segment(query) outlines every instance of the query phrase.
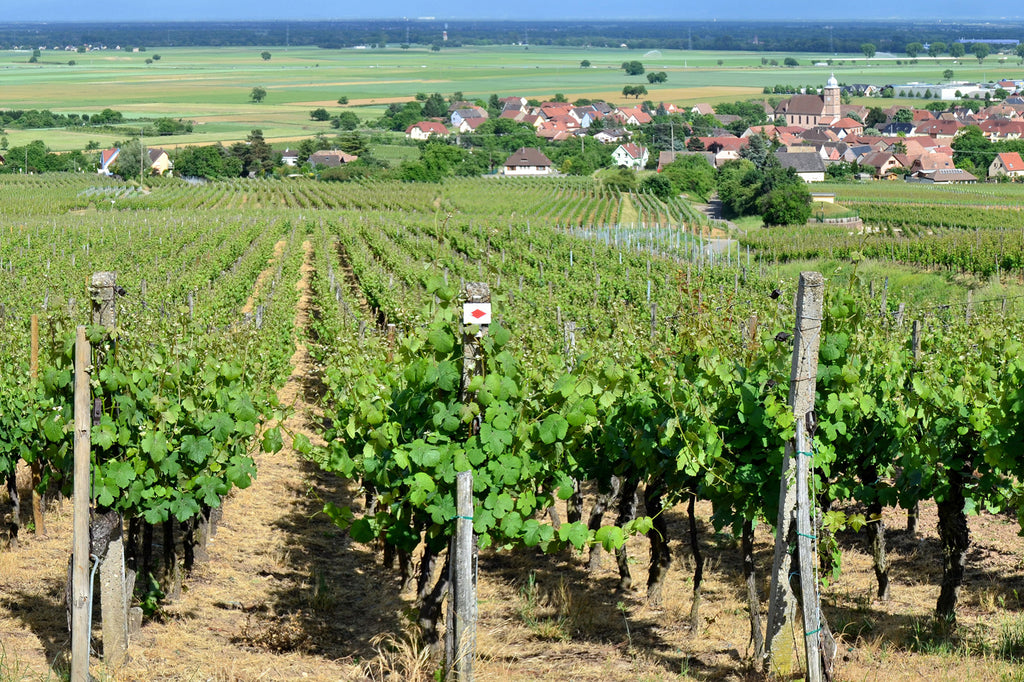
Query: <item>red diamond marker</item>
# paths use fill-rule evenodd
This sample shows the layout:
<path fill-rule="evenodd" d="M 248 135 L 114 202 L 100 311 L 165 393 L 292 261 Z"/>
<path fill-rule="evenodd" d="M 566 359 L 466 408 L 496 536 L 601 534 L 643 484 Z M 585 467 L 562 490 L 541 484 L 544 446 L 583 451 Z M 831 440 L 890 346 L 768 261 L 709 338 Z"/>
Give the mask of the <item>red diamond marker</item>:
<path fill-rule="evenodd" d="M 490 303 L 465 303 L 463 306 L 463 324 L 472 325 L 489 325 L 491 322 L 491 316 L 492 312 Z"/>

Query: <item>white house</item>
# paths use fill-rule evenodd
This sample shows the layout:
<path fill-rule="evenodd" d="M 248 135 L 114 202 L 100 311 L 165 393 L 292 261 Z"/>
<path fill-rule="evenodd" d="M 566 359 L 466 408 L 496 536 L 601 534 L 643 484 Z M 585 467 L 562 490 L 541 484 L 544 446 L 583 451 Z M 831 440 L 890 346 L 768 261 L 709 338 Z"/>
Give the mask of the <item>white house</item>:
<path fill-rule="evenodd" d="M 426 140 L 432 136 L 445 137 L 450 133 L 443 123 L 432 121 L 422 121 L 409 126 L 406 130 L 406 137 L 415 140 Z"/>
<path fill-rule="evenodd" d="M 626 144 L 621 144 L 613 151 L 612 156 L 613 160 L 617 166 L 637 169 L 641 169 L 645 167 L 647 163 L 649 155 L 648 149 L 631 142 Z"/>
<path fill-rule="evenodd" d="M 539 149 L 522 147 L 512 153 L 504 163 L 503 174 L 507 176 L 527 176 L 550 175 L 553 171 L 552 163 Z"/>

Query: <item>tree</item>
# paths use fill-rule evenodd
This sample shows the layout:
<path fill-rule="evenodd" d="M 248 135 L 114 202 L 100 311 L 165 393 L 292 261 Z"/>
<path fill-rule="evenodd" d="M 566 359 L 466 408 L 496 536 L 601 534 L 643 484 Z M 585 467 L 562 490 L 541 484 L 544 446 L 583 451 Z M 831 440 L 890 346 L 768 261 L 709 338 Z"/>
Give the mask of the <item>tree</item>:
<path fill-rule="evenodd" d="M 138 179 L 142 170 L 142 165 L 143 161 L 141 144 L 139 139 L 135 139 L 119 145 L 114 145 L 120 147 L 120 151 L 114 163 L 112 170 L 114 173 L 126 179 L 133 178 Z"/>
<path fill-rule="evenodd" d="M 876 53 L 876 46 L 871 43 L 863 43 L 860 47 L 861 51 L 868 60 L 874 57 Z"/>
<path fill-rule="evenodd" d="M 763 170 L 774 157 L 772 153 L 773 142 L 763 133 L 758 133 L 748 137 L 748 144 L 740 150 L 740 157 L 753 163 L 758 170 Z"/>
<path fill-rule="evenodd" d="M 799 66 L 799 61 L 793 57 L 786 57 L 783 61 L 784 66 L 791 67 Z"/>
<path fill-rule="evenodd" d="M 633 61 L 623 62 L 621 67 L 627 75 L 633 76 L 644 75 L 645 69 L 641 62 L 634 60 Z"/>
<path fill-rule="evenodd" d="M 271 58 L 271 52 L 265 50 L 261 52 L 261 57 L 263 61 L 269 61 Z"/>
<path fill-rule="evenodd" d="M 954 71 L 951 69 L 945 69 L 942 75 L 943 79 L 947 81 L 951 81 L 954 76 Z"/>
<path fill-rule="evenodd" d="M 747 215 L 755 211 L 755 202 L 759 192 L 760 178 L 759 172 L 751 162 L 743 159 L 729 161 L 722 165 L 717 174 L 717 185 L 718 195 L 722 203 L 724 217 L 730 218 Z"/>
<path fill-rule="evenodd" d="M 645 86 L 641 85 L 628 85 L 623 87 L 622 94 L 626 97 L 632 96 L 639 99 L 639 97 L 647 94 L 647 90 Z"/>
<path fill-rule="evenodd" d="M 313 110 L 310 113 L 310 118 L 315 121 L 326 121 L 330 119 L 330 115 L 326 108 L 321 107 Z"/>
<path fill-rule="evenodd" d="M 667 73 L 662 71 L 663 72 L 653 72 L 647 73 L 647 78 L 648 82 L 652 84 L 659 83 L 663 83 L 667 81 Z"/>
<path fill-rule="evenodd" d="M 340 105 L 344 106 L 348 104 L 350 99 L 346 96 L 342 96 L 338 98 L 337 103 Z"/>
<path fill-rule="evenodd" d="M 893 121 L 898 122 L 902 122 L 906 123 L 913 122 L 913 111 L 910 109 L 902 108 L 897 111 L 893 116 Z"/>
<path fill-rule="evenodd" d="M 257 86 L 252 88 L 250 95 L 250 100 L 255 103 L 260 103 L 266 98 L 267 92 L 265 88 L 261 86 Z"/>
<path fill-rule="evenodd" d="M 884 125 L 887 121 L 887 117 L 881 107 L 870 107 L 868 113 L 864 121 L 865 127 L 877 128 L 880 124 Z"/>
<path fill-rule="evenodd" d="M 1024 43 L 1019 43 L 1016 47 L 1014 51 L 1015 54 L 1019 59 L 1021 63 L 1024 63 Z"/>
<path fill-rule="evenodd" d="M 796 178 L 795 182 L 791 181 L 778 185 L 760 197 L 756 203 L 766 226 L 783 225 L 804 225 L 811 216 L 811 199 L 810 192 L 803 180 Z"/>
<path fill-rule="evenodd" d="M 906 45 L 905 50 L 907 56 L 911 58 L 915 58 L 924 51 L 923 45 L 919 42 L 911 42 Z"/>
<path fill-rule="evenodd" d="M 696 136 L 692 136 L 687 139 L 685 147 L 689 151 L 706 151 L 706 146 L 700 138 Z"/>
<path fill-rule="evenodd" d="M 706 201 L 715 188 L 716 175 L 715 170 L 703 155 L 694 154 L 677 157 L 674 161 L 663 168 L 660 175 L 666 178 L 671 182 L 673 193 L 686 193 L 698 198 L 702 201 Z"/>
<path fill-rule="evenodd" d="M 670 198 L 673 193 L 673 188 L 672 183 L 668 178 L 661 174 L 648 175 L 640 184 L 641 189 L 655 196 L 659 199 L 664 201 Z"/>
<path fill-rule="evenodd" d="M 359 118 L 353 111 L 344 111 L 335 118 L 331 120 L 332 127 L 344 130 L 354 130 L 359 127 L 360 122 Z"/>
<path fill-rule="evenodd" d="M 2 136 L 1 138 L 0 136 L 0 149 L 4 150 L 6 151 L 9 147 L 9 142 L 7 137 L 6 136 Z"/>
<path fill-rule="evenodd" d="M 423 102 L 422 109 L 422 116 L 429 118 L 440 118 L 446 116 L 449 105 L 441 94 L 434 92 Z"/>
<path fill-rule="evenodd" d="M 585 59 L 580 62 L 580 67 L 583 68 L 588 68 L 591 66 L 591 62 L 589 60 Z"/>
<path fill-rule="evenodd" d="M 933 57 L 937 57 L 944 53 L 947 47 L 945 43 L 937 41 L 929 43 L 929 55 Z"/>
<path fill-rule="evenodd" d="M 958 42 L 950 44 L 949 51 L 950 55 L 954 58 L 958 59 L 962 58 L 965 54 L 965 49 L 963 44 Z"/>
<path fill-rule="evenodd" d="M 971 51 L 977 59 L 980 65 L 991 52 L 991 47 L 986 43 L 974 43 L 971 48 Z"/>
<path fill-rule="evenodd" d="M 956 136 L 951 144 L 954 154 L 954 163 L 957 167 L 970 171 L 974 169 L 987 169 L 994 159 L 996 154 L 995 144 L 988 139 L 978 126 L 970 125 L 962 129 Z"/>

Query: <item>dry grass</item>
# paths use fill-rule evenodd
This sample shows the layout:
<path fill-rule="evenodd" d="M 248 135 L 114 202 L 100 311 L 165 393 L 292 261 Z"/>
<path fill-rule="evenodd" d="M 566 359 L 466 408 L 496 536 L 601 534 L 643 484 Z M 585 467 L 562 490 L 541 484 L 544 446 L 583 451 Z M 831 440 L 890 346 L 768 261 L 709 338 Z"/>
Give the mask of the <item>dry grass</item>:
<path fill-rule="evenodd" d="M 230 682 L 266 680 L 430 680 L 440 664 L 410 629 L 411 595 L 400 594 L 397 574 L 383 569 L 374 550 L 353 543 L 320 513 L 324 501 L 358 506 L 353 487 L 312 468 L 287 448 L 275 455 L 258 454 L 259 476 L 252 486 L 226 500 L 223 520 L 209 546 L 209 557 L 186 582 L 187 589 L 131 642 L 129 664 L 112 674 L 96 659 L 93 674 L 110 681 L 212 680 Z M 694 680 L 748 682 L 764 679 L 749 666 L 748 621 L 737 543 L 700 522 L 706 563 L 700 626 L 690 629 L 693 557 L 685 543 L 686 516 L 677 508 L 667 512 L 673 557 L 661 608 L 651 608 L 644 599 L 648 543 L 641 537 L 629 542 L 634 589 L 617 594 L 618 569 L 608 554 L 594 573 L 588 572 L 586 557 L 568 553 L 546 557 L 532 552 L 482 552 L 480 559 L 476 678 L 481 681 L 583 681 Z M 941 566 L 934 506 L 923 506 L 919 538 L 902 533 L 903 516 L 887 511 L 893 599 L 883 604 L 874 598 L 874 576 L 862 536 L 844 535 L 838 539 L 844 551 L 844 574 L 824 591 L 824 610 L 840 641 L 836 681 L 925 680 L 1023 682 L 1020 663 L 1024 652 L 1024 544 L 1012 519 L 988 515 L 970 518 L 973 541 L 960 611 L 960 627 L 952 639 L 937 635 L 931 623 Z M 58 678 L 69 646 L 62 600 L 71 524 L 69 505 L 48 508 L 49 537 L 24 533 L 18 549 L 0 553 L 0 682 Z M 307 375 L 314 370 L 301 343 L 297 343 L 293 377 L 282 390 L 281 400 L 294 407 L 287 429 L 316 437 L 317 408 L 306 401 Z M 765 600 L 772 539 L 761 530 L 755 546 Z M 300 330 L 308 318 L 309 245 L 304 243 L 307 255 L 299 286 L 303 296 L 294 322 Z M 710 507 L 698 505 L 699 518 L 709 519 Z"/>

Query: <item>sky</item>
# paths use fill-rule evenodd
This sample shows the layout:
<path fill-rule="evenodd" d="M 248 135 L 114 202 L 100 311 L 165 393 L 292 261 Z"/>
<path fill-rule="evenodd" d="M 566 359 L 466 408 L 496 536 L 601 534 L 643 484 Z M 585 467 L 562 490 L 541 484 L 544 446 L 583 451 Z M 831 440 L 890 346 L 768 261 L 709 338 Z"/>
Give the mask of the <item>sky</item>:
<path fill-rule="evenodd" d="M 966 4 L 959 0 L 933 0 L 928 3 L 893 3 L 889 0 L 861 0 L 854 5 L 847 3 L 800 3 L 800 12 L 793 12 L 793 4 L 779 0 L 727 0 L 723 3 L 683 2 L 676 0 L 645 0 L 639 4 L 617 0 L 519 0 L 482 3 L 456 3 L 433 0 L 378 0 L 371 2 L 312 0 L 290 3 L 279 0 L 173 0 L 167 3 L 148 0 L 102 0 L 98 2 L 69 2 L 65 0 L 31 0 L 27 2 L 5 3 L 3 20 L 7 22 L 110 21 L 296 20 L 434 17 L 438 19 L 507 19 L 511 20 L 580 19 L 653 19 L 700 20 L 801 19 L 829 21 L 897 18 L 993 20 L 1010 11 L 1016 19 L 1024 13 L 1021 9 L 1009 9 L 1016 3 Z"/>

